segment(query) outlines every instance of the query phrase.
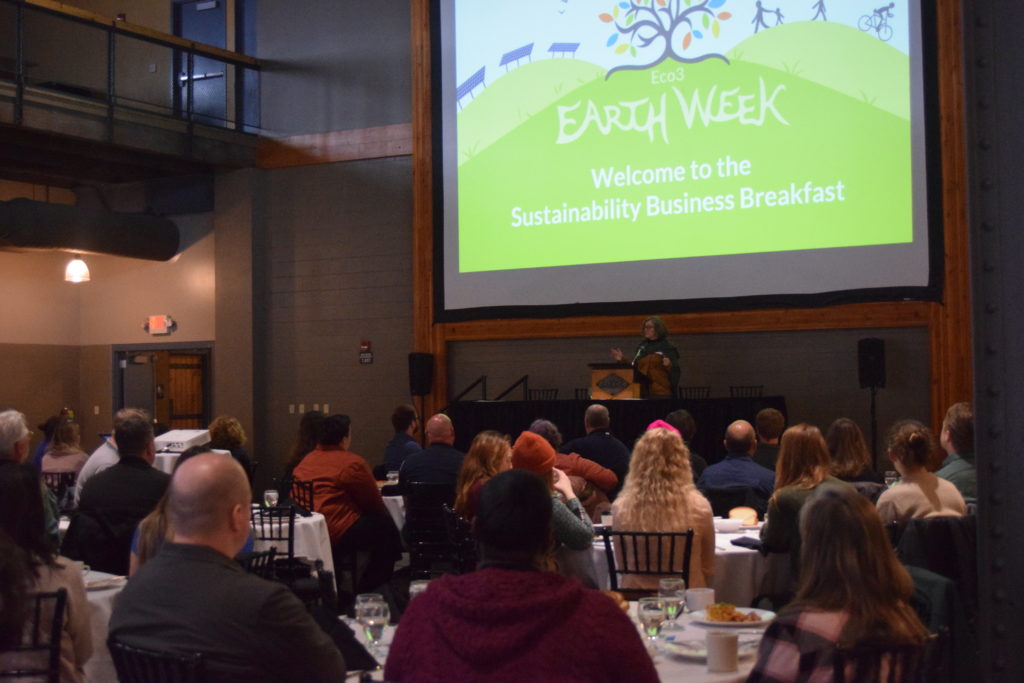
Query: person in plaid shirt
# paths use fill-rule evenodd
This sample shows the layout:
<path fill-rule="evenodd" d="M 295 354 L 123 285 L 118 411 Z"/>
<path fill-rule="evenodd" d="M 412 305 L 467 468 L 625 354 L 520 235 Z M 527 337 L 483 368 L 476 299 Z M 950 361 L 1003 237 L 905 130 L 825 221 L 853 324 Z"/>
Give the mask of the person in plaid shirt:
<path fill-rule="evenodd" d="M 760 645 L 757 662 L 747 683 L 832 681 L 839 649 L 847 650 L 868 644 L 879 644 L 887 649 L 905 646 L 912 651 L 922 649 L 928 632 L 908 603 L 913 591 L 912 579 L 896 557 L 875 507 L 853 488 L 825 485 L 821 486 L 800 512 L 800 529 L 803 540 L 801 553 L 803 572 L 796 597 L 770 625 Z M 879 665 L 887 670 L 893 663 L 883 657 Z M 882 679 L 882 670 L 874 674 Z"/>

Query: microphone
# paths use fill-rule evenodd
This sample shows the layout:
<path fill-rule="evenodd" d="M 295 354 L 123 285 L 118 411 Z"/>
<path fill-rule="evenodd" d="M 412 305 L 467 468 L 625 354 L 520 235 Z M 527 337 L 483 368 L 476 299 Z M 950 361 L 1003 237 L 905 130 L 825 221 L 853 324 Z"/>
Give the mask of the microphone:
<path fill-rule="evenodd" d="M 638 346 L 635 356 L 631 362 L 631 365 L 635 365 L 637 361 L 641 356 L 646 348 L 646 343 L 643 343 Z"/>

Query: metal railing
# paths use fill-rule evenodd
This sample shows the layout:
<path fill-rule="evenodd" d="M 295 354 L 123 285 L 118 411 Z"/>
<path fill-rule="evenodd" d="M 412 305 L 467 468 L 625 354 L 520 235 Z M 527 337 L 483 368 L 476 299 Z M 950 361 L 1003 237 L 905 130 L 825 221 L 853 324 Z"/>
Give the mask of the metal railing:
<path fill-rule="evenodd" d="M 115 119 L 133 114 L 152 115 L 186 122 L 189 135 L 196 124 L 256 133 L 260 126 L 258 105 L 260 60 L 45 0 L 0 0 L 0 82 L 13 83 L 13 124 L 25 123 L 25 109 L 30 97 L 95 109 L 106 118 L 108 138 L 113 140 Z"/>

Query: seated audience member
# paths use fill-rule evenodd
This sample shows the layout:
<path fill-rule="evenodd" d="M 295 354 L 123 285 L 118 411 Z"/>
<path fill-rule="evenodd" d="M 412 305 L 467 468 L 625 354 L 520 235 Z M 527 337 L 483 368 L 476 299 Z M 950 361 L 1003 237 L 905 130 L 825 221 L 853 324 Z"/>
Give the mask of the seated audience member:
<path fill-rule="evenodd" d="M 555 467 L 569 476 L 572 486 L 585 510 L 593 521 L 599 521 L 601 514 L 611 508 L 608 495 L 618 487 L 618 477 L 614 472 L 575 453 L 560 453 L 559 449 L 562 443 L 562 436 L 556 425 L 548 420 L 539 419 L 531 423 L 529 430 L 545 438 L 556 451 Z"/>
<path fill-rule="evenodd" d="M 414 437 L 417 428 L 420 422 L 414 407 L 407 404 L 401 404 L 394 409 L 391 420 L 395 433 L 393 437 L 385 446 L 384 459 L 381 468 L 384 474 L 393 471 L 399 471 L 408 455 L 421 451 L 421 447 Z"/>
<path fill-rule="evenodd" d="M 772 622 L 760 644 L 757 662 L 747 683 L 833 680 L 837 649 L 876 645 L 883 648 L 900 646 L 923 647 L 927 632 L 908 602 L 914 592 L 910 576 L 897 559 L 879 517 L 870 502 L 850 486 L 820 486 L 800 513 L 803 572 L 796 597 Z M 846 681 L 915 680 L 907 671 L 897 672 L 893 679 L 887 676 L 892 660 L 883 657 L 880 671 L 856 671 L 851 663 L 846 666 Z"/>
<path fill-rule="evenodd" d="M 326 416 L 318 410 L 304 412 L 300 419 L 299 428 L 292 446 L 285 468 L 284 477 L 290 479 L 293 475 L 293 470 L 305 456 L 316 448 L 319 443 L 321 427 Z"/>
<path fill-rule="evenodd" d="M 63 550 L 69 557 L 82 560 L 94 569 L 121 575 L 128 574 L 131 538 L 138 523 L 156 507 L 166 490 L 170 480 L 169 475 L 152 467 L 155 457 L 155 449 L 152 424 L 143 411 L 135 411 L 117 422 L 115 434 L 120 460 L 116 465 L 103 470 L 89 479 L 81 494 L 78 509 L 64 539 Z"/>
<path fill-rule="evenodd" d="M 765 408 L 758 412 L 755 417 L 757 448 L 753 456 L 754 462 L 774 472 L 779 450 L 779 441 L 785 428 L 785 417 L 779 410 L 772 408 Z"/>
<path fill-rule="evenodd" d="M 228 416 L 220 416 L 215 418 L 208 428 L 211 440 L 208 446 L 209 450 L 226 450 L 245 470 L 251 482 L 253 471 L 253 463 L 251 458 L 244 447 L 247 441 L 245 433 L 241 424 L 236 418 Z"/>
<path fill-rule="evenodd" d="M 594 534 L 591 521 L 585 514 L 566 474 L 554 468 L 555 456 L 554 450 L 544 438 L 532 432 L 526 431 L 521 434 L 512 447 L 512 468 L 531 472 L 537 475 L 548 484 L 551 498 L 552 516 L 551 526 L 556 546 L 563 545 L 572 550 L 589 550 L 592 546 Z"/>
<path fill-rule="evenodd" d="M 474 519 L 477 511 L 479 494 L 485 483 L 492 477 L 501 472 L 511 468 L 511 447 L 508 437 L 495 431 L 487 430 L 478 434 L 474 439 L 463 461 L 456 487 L 455 510 L 467 520 Z"/>
<path fill-rule="evenodd" d="M 125 408 L 118 411 L 114 417 L 112 433 L 104 441 L 101 445 L 94 450 L 80 471 L 76 484 L 76 505 L 80 498 L 82 490 L 89 479 L 97 473 L 118 463 L 119 457 L 115 434 L 118 426 L 124 420 L 140 416 L 148 420 L 149 416 L 146 411 L 135 408 Z"/>
<path fill-rule="evenodd" d="M 454 448 L 455 432 L 450 418 L 442 414 L 436 414 L 426 422 L 425 433 L 428 447 L 407 457 L 400 471 L 399 484 L 404 493 L 406 485 L 412 482 L 450 484 L 454 489 L 462 464 L 463 454 Z"/>
<path fill-rule="evenodd" d="M 54 430 L 50 445 L 42 459 L 41 466 L 41 471 L 58 473 L 69 472 L 79 473 L 89 456 L 80 447 L 80 426 L 67 417 L 62 417 Z"/>
<path fill-rule="evenodd" d="M 872 468 L 872 457 L 859 427 L 854 421 L 847 418 L 839 418 L 830 425 L 826 437 L 826 442 L 831 459 L 830 470 L 831 474 L 841 480 L 849 482 L 864 482 L 883 483 L 883 478 Z"/>
<path fill-rule="evenodd" d="M 411 601 L 397 628 L 384 671 L 385 681 L 492 681 L 553 680 L 574 682 L 623 681 L 658 681 L 657 674 L 633 623 L 611 598 L 560 575 L 541 571 L 550 540 L 551 514 L 548 485 L 529 472 L 514 470 L 495 475 L 482 489 L 474 528 L 481 554 L 480 570 L 462 576 L 446 575 L 432 581 L 425 592 Z"/>
<path fill-rule="evenodd" d="M 161 546 L 173 536 L 168 520 L 166 508 L 169 495 L 169 490 L 160 500 L 156 507 L 144 518 L 140 522 L 134 533 L 132 540 L 128 576 L 133 576 L 141 566 L 154 556 Z"/>
<path fill-rule="evenodd" d="M 629 474 L 625 486 L 613 505 L 614 528 L 619 531 L 668 532 L 685 532 L 689 529 L 694 529 L 688 587 L 704 587 L 709 585 L 714 570 L 715 552 L 715 533 L 710 505 L 694 484 L 687 450 L 679 434 L 672 429 L 656 427 L 648 430 L 636 443 L 631 457 Z M 623 588 L 658 588 L 659 576 L 627 575 L 622 576 L 621 584 Z M 681 566 L 684 547 L 680 544 L 677 549 L 677 564 Z"/>
<path fill-rule="evenodd" d="M 166 512 L 174 531 L 174 542 L 169 541 L 131 578 L 115 604 L 109 626 L 110 637 L 128 645 L 181 654 L 198 652 L 203 654 L 207 681 L 343 681 L 346 663 L 335 645 L 286 586 L 244 572 L 232 558 L 242 546 L 249 533 L 251 492 L 245 472 L 236 461 L 213 452 L 191 458 L 173 475 Z"/>
<path fill-rule="evenodd" d="M 904 420 L 893 425 L 888 436 L 888 457 L 901 476 L 900 482 L 883 492 L 876 503 L 883 521 L 905 523 L 910 519 L 938 516 L 960 516 L 966 514 L 966 507 L 963 497 L 952 483 L 926 470 L 935 450 L 934 438 L 931 432 L 919 422 L 912 420 Z"/>
<path fill-rule="evenodd" d="M 947 455 L 935 475 L 953 483 L 967 502 L 975 501 L 977 496 L 976 471 L 974 461 L 974 422 L 972 409 L 970 403 L 962 402 L 950 407 L 945 416 L 939 443 Z"/>
<path fill-rule="evenodd" d="M 134 575 L 138 569 L 157 553 L 165 541 L 173 539 L 173 531 L 168 518 L 167 511 L 168 491 L 161 499 L 155 508 L 138 525 L 132 538 L 128 577 Z M 198 446 L 189 449 L 184 452 L 175 464 L 175 472 L 187 459 L 210 451 Z M 241 550 L 240 555 L 254 551 L 254 539 L 251 530 L 245 544 Z"/>
<path fill-rule="evenodd" d="M 799 564 L 801 541 L 799 522 L 800 512 L 808 499 L 818 487 L 824 484 L 847 486 L 843 481 L 829 475 L 829 456 L 825 441 L 817 427 L 802 423 L 789 428 L 783 433 L 776 469 L 776 489 L 769 502 L 766 520 L 761 532 L 763 547 L 767 552 L 790 553 L 791 584 L 786 588 L 793 589 L 800 570 Z"/>
<path fill-rule="evenodd" d="M 0 464 L 0 535 L 10 538 L 29 561 L 29 592 L 52 592 L 63 588 L 67 590 L 67 599 L 61 633 L 60 680 L 64 683 L 84 681 L 83 667 L 93 651 L 90 623 L 90 608 L 87 601 L 81 565 L 56 555 L 46 533 L 39 474 L 34 467 L 26 463 L 7 462 Z M 38 658 L 26 663 L 24 655 L 0 654 L 0 673 L 20 664 L 46 668 L 46 657 L 43 653 Z M 8 605 L 2 604 L 0 612 L 7 612 Z"/>
<path fill-rule="evenodd" d="M 28 427 L 25 415 L 17 410 L 5 410 L 0 413 L 0 465 L 8 462 L 19 463 L 24 462 L 28 456 L 31 433 Z M 58 523 L 60 514 L 56 497 L 40 478 L 38 482 L 43 502 L 46 534 L 52 546 L 56 547 L 59 543 Z"/>
<path fill-rule="evenodd" d="M 41 470 L 43 457 L 49 449 L 53 436 L 55 430 L 63 416 L 55 415 L 50 417 L 44 422 L 37 427 L 44 437 L 37 446 L 32 457 L 32 463 L 37 469 Z"/>
<path fill-rule="evenodd" d="M 708 465 L 705 459 L 693 450 L 692 441 L 697 429 L 696 423 L 692 415 L 686 409 L 679 409 L 670 413 L 664 418 L 666 422 L 678 431 L 689 452 L 689 456 L 694 482 L 698 479 Z"/>
<path fill-rule="evenodd" d="M 626 445 L 611 433 L 609 412 L 606 406 L 599 404 L 593 404 L 586 409 L 584 417 L 584 425 L 586 436 L 574 439 L 562 445 L 560 449 L 562 453 L 575 453 L 612 471 L 618 478 L 618 484 L 608 496 L 612 502 L 621 489 L 628 471 L 630 452 Z"/>
<path fill-rule="evenodd" d="M 726 431 L 724 442 L 727 453 L 723 460 L 708 467 L 697 481 L 697 486 L 702 492 L 711 489 L 734 487 L 750 487 L 758 498 L 757 512 L 762 516 L 767 508 L 767 501 L 774 491 L 775 485 L 775 476 L 773 472 L 755 463 L 752 457 L 757 445 L 753 427 L 748 421 L 738 420 L 729 425 Z"/>
<path fill-rule="evenodd" d="M 369 552 L 369 559 L 355 587 L 357 593 L 372 592 L 391 579 L 395 561 L 401 556 L 401 542 L 395 525 L 386 509 L 381 494 L 367 462 L 360 456 L 349 450 L 351 439 L 351 421 L 347 415 L 333 415 L 324 419 L 321 429 L 319 445 L 296 466 L 293 472 L 295 479 L 313 481 L 314 509 L 326 518 L 336 565 L 340 566 L 341 556 L 356 551 Z"/>

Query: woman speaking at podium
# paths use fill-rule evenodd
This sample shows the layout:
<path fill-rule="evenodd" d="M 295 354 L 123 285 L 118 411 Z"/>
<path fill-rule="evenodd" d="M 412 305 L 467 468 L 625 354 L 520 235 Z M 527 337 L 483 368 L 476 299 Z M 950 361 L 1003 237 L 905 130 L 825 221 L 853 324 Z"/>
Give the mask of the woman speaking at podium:
<path fill-rule="evenodd" d="M 679 351 L 667 338 L 669 332 L 660 317 L 652 316 L 644 319 L 641 331 L 643 337 L 629 363 L 645 378 L 644 384 L 649 398 L 672 398 L 680 378 Z M 612 356 L 617 362 L 626 362 L 621 348 L 616 347 L 611 350 Z"/>

